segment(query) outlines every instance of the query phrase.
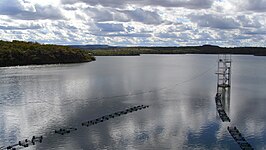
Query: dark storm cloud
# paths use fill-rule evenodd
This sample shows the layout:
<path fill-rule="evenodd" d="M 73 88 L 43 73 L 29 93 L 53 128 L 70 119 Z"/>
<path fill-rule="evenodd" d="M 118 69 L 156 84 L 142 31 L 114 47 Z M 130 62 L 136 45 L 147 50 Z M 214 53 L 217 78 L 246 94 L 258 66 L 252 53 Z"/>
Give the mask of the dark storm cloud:
<path fill-rule="evenodd" d="M 100 5 L 106 7 L 114 7 L 118 8 L 118 7 L 122 8 L 128 5 L 147 6 L 153 6 L 172 7 L 183 7 L 191 9 L 200 9 L 209 8 L 212 6 L 213 0 L 144 0 L 146 1 L 142 0 L 62 0 L 60 1 L 64 4 L 71 4 L 81 2 L 83 2 L 91 6 Z"/>
<path fill-rule="evenodd" d="M 207 27 L 221 29 L 235 29 L 239 27 L 240 25 L 236 20 L 230 17 L 219 15 L 208 14 L 196 15 L 194 14 L 190 16 L 191 21 L 195 23 L 197 23 L 198 26 L 203 27 Z"/>
<path fill-rule="evenodd" d="M 0 15 L 5 15 L 15 19 L 28 20 L 48 19 L 53 20 L 64 19 L 64 17 L 59 9 L 50 5 L 46 6 L 37 5 L 37 4 L 32 8 L 27 8 L 26 10 L 25 6 L 18 1 L 16 0 L 1 0 L 0 3 Z"/>

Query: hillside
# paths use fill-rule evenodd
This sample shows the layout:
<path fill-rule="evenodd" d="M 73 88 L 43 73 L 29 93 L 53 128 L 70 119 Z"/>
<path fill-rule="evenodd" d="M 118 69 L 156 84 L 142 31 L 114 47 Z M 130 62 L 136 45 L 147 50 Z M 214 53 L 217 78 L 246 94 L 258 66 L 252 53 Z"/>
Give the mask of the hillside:
<path fill-rule="evenodd" d="M 113 56 L 130 55 L 151 54 L 236 54 L 249 55 L 266 56 L 266 48 L 262 47 L 236 47 L 228 48 L 210 45 L 204 45 L 202 46 L 193 46 L 173 47 L 125 47 L 98 49 L 93 50 L 89 49 L 88 49 L 93 55 L 98 56 Z"/>
<path fill-rule="evenodd" d="M 95 60 L 95 57 L 88 51 L 72 48 L 65 46 L 52 45 L 48 45 L 30 42 L 16 41 L 9 42 L 0 40 L 0 67 L 8 66 L 27 65 L 31 65 L 36 64 L 34 65 L 45 64 L 70 63 L 74 63 L 87 62 Z"/>
<path fill-rule="evenodd" d="M 97 45 L 66 45 L 73 48 L 86 49 L 102 49 L 115 48 L 115 47 L 107 45 L 99 45 L 95 44 Z"/>

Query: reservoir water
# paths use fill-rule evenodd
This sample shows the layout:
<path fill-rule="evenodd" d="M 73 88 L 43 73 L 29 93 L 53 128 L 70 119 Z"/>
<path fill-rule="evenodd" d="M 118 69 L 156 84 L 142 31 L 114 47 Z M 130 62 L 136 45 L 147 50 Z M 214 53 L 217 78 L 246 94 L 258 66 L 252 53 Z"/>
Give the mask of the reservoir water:
<path fill-rule="evenodd" d="M 165 149 L 230 149 L 235 150 L 240 149 L 227 130 L 227 126 L 236 126 L 248 142 L 256 149 L 266 149 L 266 70 L 266 57 L 244 56 L 233 56 L 231 97 L 227 107 L 227 113 L 231 120 L 230 124 L 222 122 L 217 113 L 215 104 L 217 59 L 217 55 L 140 55 L 142 56 L 102 57 L 97 57 L 95 62 L 74 64 L 10 67 L 0 68 L 0 147 L 15 144 L 19 141 L 34 136 L 43 136 L 43 142 L 24 149 L 46 150 L 50 149 L 59 150 L 67 149 L 71 150 L 88 149 L 119 149 L 123 150 L 142 149 L 160 150 Z M 149 108 L 128 114 L 88 127 L 80 126 L 83 122 L 137 105 L 149 105 Z M 75 127 L 79 130 L 64 135 L 54 134 L 54 129 Z"/>

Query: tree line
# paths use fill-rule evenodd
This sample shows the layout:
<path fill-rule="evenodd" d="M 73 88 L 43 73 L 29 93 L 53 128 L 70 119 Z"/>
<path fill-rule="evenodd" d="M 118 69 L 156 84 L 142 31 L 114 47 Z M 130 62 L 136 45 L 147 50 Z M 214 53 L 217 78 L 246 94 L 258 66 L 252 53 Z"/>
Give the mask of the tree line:
<path fill-rule="evenodd" d="M 120 56 L 131 55 L 152 54 L 236 54 L 249 55 L 266 56 L 266 48 L 262 47 L 222 47 L 210 45 L 204 45 L 202 46 L 191 46 L 171 47 L 121 47 L 113 48 L 97 49 L 89 50 L 93 55 L 98 56 Z"/>
<path fill-rule="evenodd" d="M 40 44 L 36 42 L 28 42 L 13 40 L 12 42 L 0 40 L 0 67 L 6 66 L 29 65 L 49 64 L 66 63 L 72 63 L 87 62 L 95 60 L 95 57 L 88 51 L 83 50 L 74 48 L 71 48 L 67 46 L 63 46 L 47 44 Z"/>

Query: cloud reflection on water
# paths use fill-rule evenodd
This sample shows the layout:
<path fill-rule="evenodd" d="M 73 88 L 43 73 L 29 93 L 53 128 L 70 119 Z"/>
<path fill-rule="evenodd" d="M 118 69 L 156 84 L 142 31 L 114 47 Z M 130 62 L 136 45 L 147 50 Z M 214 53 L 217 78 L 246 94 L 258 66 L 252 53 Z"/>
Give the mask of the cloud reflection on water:
<path fill-rule="evenodd" d="M 236 148 L 237 146 L 228 134 L 226 128 L 227 124 L 222 124 L 216 113 L 214 98 L 216 90 L 216 78 L 214 74 L 214 70 L 199 78 L 179 86 L 173 86 L 183 81 L 189 79 L 207 69 L 216 62 L 216 56 L 194 55 L 158 55 L 152 56 L 147 55 L 139 57 L 99 57 L 95 63 L 80 64 L 65 66 L 57 65 L 46 68 L 18 68 L 0 69 L 3 73 L 0 77 L 4 81 L 8 75 L 8 81 L 0 86 L 1 93 L 0 102 L 9 103 L 5 98 L 13 93 L 21 93 L 20 95 L 11 99 L 22 104 L 29 102 L 43 101 L 42 103 L 30 104 L 23 106 L 10 106 L 0 105 L 1 117 L 0 125 L 3 130 L 0 135 L 0 145 L 8 145 L 10 138 L 14 142 L 22 138 L 40 134 L 47 135 L 47 140 L 42 144 L 37 145 L 36 149 L 66 148 L 71 149 L 145 149 L 188 149 L 195 148 L 204 149 L 208 148 L 217 149 L 223 149 Z M 239 126 L 244 135 L 252 139 L 259 148 L 264 146 L 262 142 L 265 138 L 265 122 L 263 94 L 256 99 L 256 95 L 249 95 L 241 92 L 241 85 L 245 84 L 236 79 L 241 77 L 240 66 L 237 62 L 233 65 L 237 71 L 233 76 L 233 86 L 230 110 L 230 116 L 233 124 Z M 81 122 L 105 115 L 137 104 L 145 104 L 152 105 L 149 109 L 122 116 L 88 128 L 81 127 Z M 50 134 L 53 129 L 63 126 L 77 126 L 80 130 L 65 136 L 58 136 Z M 141 95 L 102 99 L 92 99 L 96 97 L 107 97 L 157 89 L 162 87 L 173 87 L 172 89 L 155 91 Z M 244 61 L 242 57 L 235 58 Z M 254 97 L 256 101 L 248 99 Z"/>

